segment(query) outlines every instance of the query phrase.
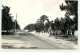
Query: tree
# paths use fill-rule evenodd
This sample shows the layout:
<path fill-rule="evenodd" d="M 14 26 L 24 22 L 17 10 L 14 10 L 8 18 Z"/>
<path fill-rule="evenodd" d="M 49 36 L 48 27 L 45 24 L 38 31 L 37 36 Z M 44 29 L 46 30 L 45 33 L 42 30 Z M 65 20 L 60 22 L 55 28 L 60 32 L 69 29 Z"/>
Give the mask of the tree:
<path fill-rule="evenodd" d="M 50 22 L 47 16 L 46 15 L 42 15 L 40 18 L 42 25 L 43 23 L 43 28 L 41 28 L 45 31 L 43 32 L 47 31 L 50 25 Z M 44 23 L 45 19 L 47 21 L 45 25 Z"/>
<path fill-rule="evenodd" d="M 67 30 L 71 29 L 71 27 L 73 24 L 73 20 L 69 17 L 64 17 L 66 18 L 61 18 L 60 23 L 60 29 L 62 32 L 62 34 L 66 34 Z"/>
<path fill-rule="evenodd" d="M 58 18 L 59 17 L 57 17 L 54 22 L 55 26 L 55 29 L 58 30 L 60 29 L 60 22 Z"/>
<path fill-rule="evenodd" d="M 46 21 L 48 17 L 46 15 L 42 15 L 40 18 L 41 22 L 43 22 L 44 24 L 45 19 Z"/>
<path fill-rule="evenodd" d="M 13 25 L 14 29 L 20 29 L 20 25 L 18 23 L 16 19 L 13 23 L 14 23 L 14 27 Z"/>
<path fill-rule="evenodd" d="M 2 12 L 2 30 L 11 30 L 13 25 L 12 17 L 9 12 L 10 12 L 10 7 L 6 6 L 1 6 L 3 7 Z"/>
<path fill-rule="evenodd" d="M 47 21 L 44 25 L 44 31 L 47 32 L 48 32 L 48 27 L 49 29 L 50 25 Z"/>
<path fill-rule="evenodd" d="M 74 15 L 73 22 L 73 26 L 75 29 L 76 31 L 78 28 L 78 1 L 76 1 L 72 0 L 74 1 L 66 0 L 65 1 L 67 5 L 63 5 L 63 2 L 61 6 L 60 4 L 60 8 L 63 12 L 64 9 L 66 11 L 66 15 L 70 16 L 73 15 Z"/>
<path fill-rule="evenodd" d="M 39 18 L 35 24 L 35 29 L 37 32 L 44 31 L 46 27 L 45 28 L 46 24 L 45 26 L 44 22 L 46 19 L 48 23 L 50 21 L 46 18 L 49 18 L 45 15 L 42 15 L 40 18 L 40 20 Z"/>
<path fill-rule="evenodd" d="M 3 6 L 2 4 L 2 30 L 10 30 L 15 29 L 15 21 L 16 23 L 16 28 L 19 29 L 20 29 L 20 27 L 17 21 L 16 20 L 14 21 L 11 19 L 13 18 L 10 13 L 10 7 L 6 6 Z"/>
<path fill-rule="evenodd" d="M 34 24 L 29 24 L 23 29 L 26 30 L 33 31 L 34 29 Z"/>

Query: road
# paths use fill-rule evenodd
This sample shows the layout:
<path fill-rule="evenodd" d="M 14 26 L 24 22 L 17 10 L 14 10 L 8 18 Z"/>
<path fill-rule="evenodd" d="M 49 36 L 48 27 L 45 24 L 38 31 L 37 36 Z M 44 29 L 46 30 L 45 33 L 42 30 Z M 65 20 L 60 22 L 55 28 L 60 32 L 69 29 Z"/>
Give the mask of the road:
<path fill-rule="evenodd" d="M 32 34 L 28 32 L 21 31 L 16 33 L 15 35 L 12 36 L 11 35 L 4 35 L 2 36 L 2 46 L 3 46 L 3 48 L 13 48 L 14 49 L 14 48 L 23 48 L 23 49 L 64 49 L 58 45 L 57 43 L 54 42 L 49 42 L 48 40 L 44 40 L 44 39 L 39 38 L 40 36 L 37 36 L 37 35 Z M 11 46 L 8 46 L 8 45 L 11 45 Z M 6 47 L 5 45 L 7 45 Z M 3 40 L 4 40 L 4 41 Z M 6 41 L 5 41 L 6 40 Z M 64 48 L 65 49 L 65 48 Z"/>

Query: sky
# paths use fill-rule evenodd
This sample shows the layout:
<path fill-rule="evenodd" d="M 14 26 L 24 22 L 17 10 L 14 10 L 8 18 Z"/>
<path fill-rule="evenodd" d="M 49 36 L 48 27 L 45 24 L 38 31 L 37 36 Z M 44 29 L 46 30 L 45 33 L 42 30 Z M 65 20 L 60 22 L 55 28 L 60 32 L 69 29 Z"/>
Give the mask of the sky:
<path fill-rule="evenodd" d="M 65 1 L 63 0 L 2 0 L 2 5 L 10 7 L 10 13 L 12 13 L 11 17 L 12 16 L 14 16 L 13 19 L 14 21 L 16 19 L 16 15 L 17 13 L 17 18 L 18 24 L 19 24 L 21 29 L 24 29 L 24 27 L 31 23 L 35 23 L 37 20 L 38 19 L 43 15 L 49 16 L 48 17 L 49 20 L 53 20 L 57 18 L 58 16 L 58 18 L 63 17 L 64 17 L 65 11 L 61 11 L 59 6 L 63 3 L 64 5 L 65 3 Z"/>

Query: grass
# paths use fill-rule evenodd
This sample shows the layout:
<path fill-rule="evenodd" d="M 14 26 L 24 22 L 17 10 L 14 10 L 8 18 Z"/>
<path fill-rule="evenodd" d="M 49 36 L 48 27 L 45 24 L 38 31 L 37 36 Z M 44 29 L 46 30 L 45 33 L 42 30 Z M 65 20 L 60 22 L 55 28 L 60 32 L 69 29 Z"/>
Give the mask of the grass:
<path fill-rule="evenodd" d="M 55 35 L 56 39 L 63 39 L 67 41 L 70 41 L 76 44 L 78 44 L 78 38 L 76 36 L 72 35 L 72 36 L 60 35 Z"/>

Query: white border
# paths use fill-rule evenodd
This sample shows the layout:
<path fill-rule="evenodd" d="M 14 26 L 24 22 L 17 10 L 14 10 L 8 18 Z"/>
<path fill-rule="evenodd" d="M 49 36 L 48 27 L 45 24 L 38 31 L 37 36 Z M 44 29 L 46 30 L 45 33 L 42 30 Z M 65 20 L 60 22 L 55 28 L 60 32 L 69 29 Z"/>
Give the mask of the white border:
<path fill-rule="evenodd" d="M 80 9 L 79 11 L 80 7 L 78 8 L 78 17 L 79 15 L 78 20 L 78 46 L 79 48 L 75 50 L 45 50 L 47 49 L 43 50 L 31 49 L 2 49 L 0 48 L 0 52 L 27 52 L 25 51 L 29 52 L 80 52 L 80 22 L 79 24 L 80 18 Z M 1 31 L 1 2 L 3 1 L 0 0 L 0 33 Z M 1 47 L 1 32 L 0 34 L 0 45 Z M 78 4 L 79 4 L 78 6 L 79 6 L 80 6 L 80 5 L 80 0 L 78 0 Z M 45 54 L 44 53 L 44 55 L 45 55 Z M 66 54 L 66 55 L 67 55 L 68 54 Z M 65 54 L 65 53 L 64 53 L 64 54 Z"/>

